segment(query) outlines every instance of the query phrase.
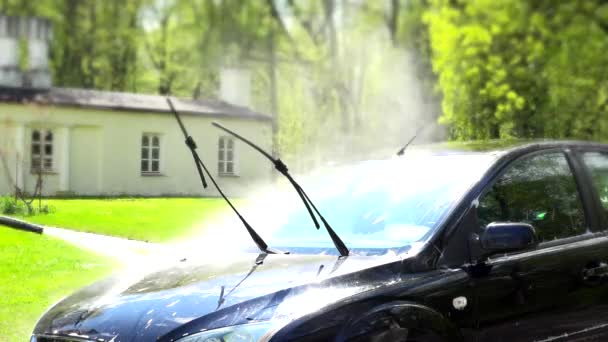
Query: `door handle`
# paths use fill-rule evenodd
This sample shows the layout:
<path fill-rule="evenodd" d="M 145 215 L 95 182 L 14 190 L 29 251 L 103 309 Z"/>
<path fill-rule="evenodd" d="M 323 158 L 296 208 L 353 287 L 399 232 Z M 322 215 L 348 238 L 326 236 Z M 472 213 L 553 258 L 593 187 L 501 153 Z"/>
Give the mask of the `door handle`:
<path fill-rule="evenodd" d="M 583 271 L 583 280 L 588 281 L 599 280 L 607 277 L 608 275 L 608 264 L 604 262 L 600 262 L 598 266 L 590 267 L 585 268 Z"/>

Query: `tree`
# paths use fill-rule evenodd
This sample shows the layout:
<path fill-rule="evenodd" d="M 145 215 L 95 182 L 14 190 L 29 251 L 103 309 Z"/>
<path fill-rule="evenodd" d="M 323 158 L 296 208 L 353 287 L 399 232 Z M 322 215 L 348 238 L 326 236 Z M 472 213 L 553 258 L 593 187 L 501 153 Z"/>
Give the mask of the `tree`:
<path fill-rule="evenodd" d="M 424 16 L 428 27 L 433 69 L 438 78 L 438 86 L 443 97 L 441 121 L 449 126 L 452 137 L 458 139 L 561 137 L 600 138 L 606 134 L 606 124 L 602 123 L 606 117 L 606 76 L 603 66 L 608 61 L 602 52 L 608 42 L 608 32 L 604 28 L 608 22 L 608 7 L 600 1 L 572 2 L 506 0 L 496 1 L 484 0 L 476 2 L 433 0 Z"/>
<path fill-rule="evenodd" d="M 105 89 L 123 91 L 133 89 L 140 31 L 139 14 L 143 0 L 110 0 L 101 2 L 92 0 L 43 0 L 39 1 L 5 0 L 0 5 L 0 12 L 10 15 L 27 16 L 38 16 L 50 19 L 53 25 L 53 39 L 51 45 L 51 67 L 54 83 L 59 86 Z"/>

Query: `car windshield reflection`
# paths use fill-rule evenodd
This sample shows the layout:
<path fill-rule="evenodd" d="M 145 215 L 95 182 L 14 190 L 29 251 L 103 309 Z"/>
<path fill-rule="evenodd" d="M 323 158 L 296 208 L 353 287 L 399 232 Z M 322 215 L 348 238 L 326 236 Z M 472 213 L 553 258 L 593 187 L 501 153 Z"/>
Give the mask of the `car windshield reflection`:
<path fill-rule="evenodd" d="M 464 154 L 460 155 L 435 155 L 413 156 L 384 161 L 372 161 L 323 171 L 320 176 L 312 176 L 301 179 L 303 186 L 334 229 L 355 255 L 375 255 L 393 252 L 398 254 L 406 252 L 416 243 L 422 243 L 432 236 L 454 205 L 485 171 L 494 157 L 486 154 Z M 264 204 L 248 208 L 247 215 L 271 246 L 288 250 L 292 253 L 336 254 L 330 238 L 323 229 L 317 231 L 295 192 L 286 187 L 280 194 L 276 192 L 259 202 Z"/>

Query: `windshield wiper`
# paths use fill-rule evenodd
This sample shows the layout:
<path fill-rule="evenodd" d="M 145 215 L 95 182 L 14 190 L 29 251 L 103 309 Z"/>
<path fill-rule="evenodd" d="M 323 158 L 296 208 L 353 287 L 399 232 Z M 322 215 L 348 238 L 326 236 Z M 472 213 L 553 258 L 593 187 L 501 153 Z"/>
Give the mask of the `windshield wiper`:
<path fill-rule="evenodd" d="M 293 178 L 289 173 L 287 166 L 280 159 L 272 157 L 269 153 L 265 151 L 247 139 L 232 131 L 213 121 L 212 125 L 230 134 L 248 145 L 260 153 L 272 162 L 276 170 L 288 179 L 300 197 L 306 208 L 316 228 L 319 230 L 320 226 L 315 216 L 315 212 L 323 224 L 330 236 L 334 245 L 339 252 L 341 256 L 349 256 L 349 250 L 319 211 L 302 188 Z"/>
<path fill-rule="evenodd" d="M 170 98 L 166 98 L 167 102 L 177 121 L 184 135 L 186 144 L 191 152 L 197 168 L 203 187 L 207 189 L 207 183 L 203 171 L 205 172 L 215 187 L 222 197 L 238 217 L 247 230 L 249 234 L 257 246 L 262 252 L 270 254 L 282 254 L 285 252 L 270 248 L 238 211 L 229 199 L 228 199 L 202 161 L 196 150 L 197 146 L 193 138 L 188 133 L 181 119 Z"/>

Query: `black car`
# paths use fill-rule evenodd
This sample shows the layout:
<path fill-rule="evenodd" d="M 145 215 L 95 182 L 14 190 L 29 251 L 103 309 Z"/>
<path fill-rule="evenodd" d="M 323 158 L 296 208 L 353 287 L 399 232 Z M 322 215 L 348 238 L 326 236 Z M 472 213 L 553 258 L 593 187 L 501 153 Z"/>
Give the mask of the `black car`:
<path fill-rule="evenodd" d="M 265 203 L 252 212 L 251 223 L 272 247 L 292 254 L 243 253 L 235 255 L 241 243 L 252 245 L 240 227 L 219 234 L 234 245 L 224 246 L 210 259 L 193 256 L 175 265 L 143 274 L 121 274 L 83 289 L 52 307 L 37 324 L 31 341 L 158 341 L 200 342 L 237 341 L 608 341 L 608 145 L 574 142 L 543 142 L 487 152 L 458 151 L 442 149 L 411 149 L 402 157 L 333 168 L 303 183 L 320 210 L 349 249 L 349 256 L 341 256 L 325 231 L 314 229 L 305 209 L 283 198 Z"/>

